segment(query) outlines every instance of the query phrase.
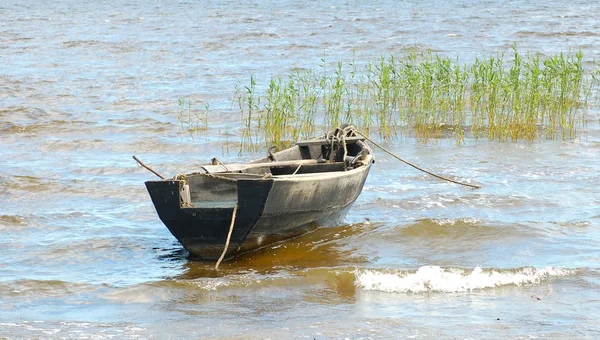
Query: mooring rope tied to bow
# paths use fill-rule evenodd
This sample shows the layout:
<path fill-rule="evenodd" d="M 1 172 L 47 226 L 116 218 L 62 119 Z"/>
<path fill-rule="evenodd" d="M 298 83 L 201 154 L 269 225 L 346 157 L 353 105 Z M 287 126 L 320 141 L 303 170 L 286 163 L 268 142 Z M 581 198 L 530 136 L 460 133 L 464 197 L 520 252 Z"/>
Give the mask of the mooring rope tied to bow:
<path fill-rule="evenodd" d="M 361 136 L 383 151 L 387 153 L 402 162 L 416 169 L 439 179 L 443 180 L 464 186 L 475 188 L 481 188 L 481 186 L 467 183 L 461 182 L 433 173 L 407 161 L 398 156 L 392 152 L 388 150 L 373 140 L 361 132 L 354 128 L 353 131 Z"/>

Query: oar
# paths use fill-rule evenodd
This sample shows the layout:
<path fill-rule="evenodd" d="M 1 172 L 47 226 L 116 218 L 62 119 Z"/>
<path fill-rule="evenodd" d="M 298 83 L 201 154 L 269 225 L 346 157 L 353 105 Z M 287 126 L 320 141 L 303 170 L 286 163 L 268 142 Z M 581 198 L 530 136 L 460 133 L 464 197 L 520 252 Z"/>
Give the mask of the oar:
<path fill-rule="evenodd" d="M 150 171 L 150 172 L 154 173 L 154 174 L 162 179 L 165 179 L 165 177 L 150 167 L 146 165 L 141 161 L 134 155 L 133 158 L 138 163 L 143 167 Z"/>

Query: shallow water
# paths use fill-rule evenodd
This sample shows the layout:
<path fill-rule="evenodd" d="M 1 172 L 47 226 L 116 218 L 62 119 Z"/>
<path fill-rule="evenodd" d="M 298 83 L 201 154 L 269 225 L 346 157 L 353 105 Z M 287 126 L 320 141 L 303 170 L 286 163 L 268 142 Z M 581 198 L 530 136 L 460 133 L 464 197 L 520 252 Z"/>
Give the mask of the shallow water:
<path fill-rule="evenodd" d="M 504 143 L 468 140 L 461 148 L 446 140 L 424 144 L 406 136 L 383 144 L 403 157 L 435 172 L 484 185 L 476 191 L 436 180 L 377 151 L 377 160 L 363 191 L 342 226 L 323 229 L 222 264 L 217 273 L 210 263 L 192 262 L 157 217 L 142 183 L 153 175 L 137 166 L 130 156 L 135 154 L 168 176 L 191 170 L 215 156 L 227 161 L 238 158 L 239 115 L 231 103 L 236 84 L 254 74 L 259 80 L 301 69 L 317 69 L 323 57 L 330 62 L 355 60 L 359 64 L 409 48 L 428 49 L 465 61 L 510 50 L 515 41 L 520 49 L 550 54 L 582 48 L 589 67 L 600 58 L 599 4 L 591 1 L 511 1 L 379 2 L 376 6 L 352 1 L 311 2 L 211 2 L 153 3 L 59 1 L 48 4 L 11 0 L 0 3 L 0 246 L 0 337 L 18 338 L 462 338 L 596 338 L 600 333 L 600 254 L 597 243 L 600 238 L 600 127 L 597 106 L 591 109 L 586 130 L 577 140 Z M 190 136 L 177 119 L 179 97 L 191 101 L 200 111 L 209 102 L 209 129 Z"/>

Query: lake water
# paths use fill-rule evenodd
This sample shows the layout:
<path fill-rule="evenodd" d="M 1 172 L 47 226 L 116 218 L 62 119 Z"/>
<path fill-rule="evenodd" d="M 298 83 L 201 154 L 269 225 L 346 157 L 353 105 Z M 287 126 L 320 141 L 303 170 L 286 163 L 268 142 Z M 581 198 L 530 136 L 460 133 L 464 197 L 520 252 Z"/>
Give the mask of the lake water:
<path fill-rule="evenodd" d="M 367 62 L 384 55 L 399 54 L 407 47 L 433 51 L 465 61 L 509 51 L 515 41 L 521 50 L 552 54 L 582 49 L 588 68 L 600 59 L 600 4 L 596 1 L 381 1 L 374 5 L 356 1 L 150 1 L 66 1 L 45 2 L 4 0 L 0 5 L 0 297 L 0 338 L 251 338 L 364 339 L 599 338 L 600 332 L 600 130 L 598 105 L 591 107 L 585 131 L 576 140 L 505 143 L 469 140 L 459 148 L 450 140 L 422 144 L 409 136 L 384 142 L 385 147 L 432 171 L 485 185 L 477 191 L 437 180 L 404 165 L 376 149 L 377 160 L 362 193 L 342 225 L 318 231 L 223 264 L 217 273 L 211 263 L 193 262 L 156 216 L 143 182 L 154 177 L 130 159 L 134 154 L 168 176 L 195 169 L 215 156 L 227 161 L 236 160 L 241 122 L 232 100 L 236 85 L 254 75 L 260 80 L 302 69 L 316 69 L 325 60 Z M 177 118 L 179 97 L 202 109 L 209 103 L 209 130 L 194 137 L 185 132 Z"/>

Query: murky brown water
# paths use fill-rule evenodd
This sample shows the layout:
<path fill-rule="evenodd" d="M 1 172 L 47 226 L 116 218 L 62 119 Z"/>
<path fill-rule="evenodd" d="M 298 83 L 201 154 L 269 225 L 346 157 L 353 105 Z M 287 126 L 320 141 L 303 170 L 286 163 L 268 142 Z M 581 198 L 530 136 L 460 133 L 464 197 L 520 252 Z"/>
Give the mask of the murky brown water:
<path fill-rule="evenodd" d="M 546 53 L 583 49 L 588 67 L 600 58 L 600 5 L 592 1 L 513 1 L 379 2 L 376 6 L 352 1 L 304 2 L 126 2 L 58 1 L 51 4 L 11 0 L 0 3 L 0 318 L 0 337 L 15 338 L 576 338 L 596 338 L 600 332 L 600 249 L 600 127 L 597 106 L 591 110 L 586 133 L 576 140 L 527 143 L 468 142 L 459 148 L 450 140 L 425 145 L 407 137 L 384 144 L 403 157 L 433 171 L 485 184 L 482 190 L 470 190 L 432 179 L 380 153 L 364 190 L 342 226 L 318 230 L 290 242 L 269 247 L 212 270 L 212 264 L 191 261 L 156 216 L 142 182 L 153 177 L 130 159 L 135 154 L 167 175 L 191 170 L 215 156 L 228 161 L 236 158 L 241 124 L 231 101 L 236 84 L 254 74 L 259 81 L 297 69 L 317 69 L 322 57 L 331 62 L 354 59 L 358 64 L 410 48 L 430 49 L 465 61 L 509 50 L 516 41 L 520 49 Z M 210 103 L 209 130 L 190 138 L 177 119 L 178 98 L 185 98 L 201 109 Z"/>

